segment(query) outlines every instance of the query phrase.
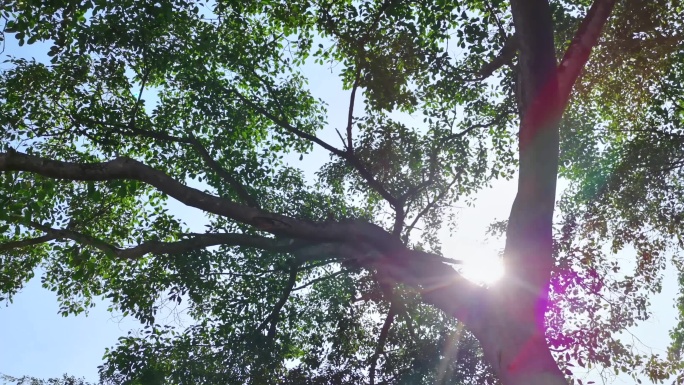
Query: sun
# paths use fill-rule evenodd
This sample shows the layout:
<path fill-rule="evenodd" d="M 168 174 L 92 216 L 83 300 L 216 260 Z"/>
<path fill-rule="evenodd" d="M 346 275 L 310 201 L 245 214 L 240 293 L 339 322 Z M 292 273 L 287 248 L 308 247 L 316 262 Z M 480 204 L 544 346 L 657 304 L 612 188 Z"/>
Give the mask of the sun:
<path fill-rule="evenodd" d="M 478 255 L 473 255 L 465 260 L 464 258 L 461 272 L 465 278 L 473 282 L 480 284 L 491 285 L 504 276 L 504 267 L 502 259 L 496 255 L 490 255 L 483 253 Z"/>
<path fill-rule="evenodd" d="M 449 237 L 444 244 L 444 256 L 459 261 L 458 269 L 465 278 L 479 285 L 492 285 L 504 276 L 504 265 L 500 249 L 503 245 L 493 242 L 484 242 L 471 234 L 462 233 Z"/>

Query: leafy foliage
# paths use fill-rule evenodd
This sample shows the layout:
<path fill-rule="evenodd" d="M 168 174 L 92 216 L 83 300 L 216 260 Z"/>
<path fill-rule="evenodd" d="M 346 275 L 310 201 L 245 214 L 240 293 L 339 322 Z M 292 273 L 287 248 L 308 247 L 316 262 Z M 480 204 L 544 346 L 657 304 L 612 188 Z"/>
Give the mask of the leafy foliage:
<path fill-rule="evenodd" d="M 682 146 L 682 70 L 684 55 L 681 36 L 682 12 L 662 10 L 681 10 L 680 2 L 625 2 L 608 27 L 607 38 L 597 49 L 597 58 L 588 67 L 582 83 L 577 89 L 572 113 L 567 114 L 561 131 L 565 138 L 562 149 L 564 167 L 561 174 L 571 181 L 571 186 L 561 204 L 564 215 L 559 246 L 559 260 L 563 269 L 574 271 L 573 279 L 582 282 L 578 287 L 589 295 L 572 306 L 589 310 L 594 328 L 572 337 L 583 340 L 612 339 L 600 360 L 623 372 L 638 374 L 631 369 L 644 365 L 643 373 L 653 381 L 661 381 L 684 369 L 680 356 L 682 328 L 681 322 L 672 332 L 673 344 L 667 357 L 631 352 L 634 347 L 614 337 L 621 330 L 649 317 L 648 307 L 651 296 L 661 291 L 663 272 L 670 263 L 681 272 L 682 222 Z M 621 250 L 627 250 L 636 256 L 634 262 L 624 265 L 610 257 Z M 679 373 L 678 382 L 684 381 Z"/>
<path fill-rule="evenodd" d="M 506 48 L 513 36 L 509 5 L 500 1 L 215 1 L 28 1 L 8 1 L 2 12 L 6 34 L 47 53 L 49 61 L 11 57 L 0 77 L 0 149 L 66 162 L 93 163 L 129 158 L 214 197 L 313 223 L 322 228 L 331 222 L 360 221 L 375 223 L 416 250 L 440 254 L 439 229 L 448 224 L 453 204 L 468 201 L 495 178 L 510 178 L 516 168 L 517 83 L 515 50 Z M 118 345 L 106 351 L 101 380 L 116 383 L 280 383 L 287 384 L 400 383 L 481 384 L 496 382 L 473 337 L 449 316 L 423 303 L 414 289 L 396 285 L 339 250 L 319 244 L 308 254 L 292 247 L 292 238 L 266 235 L 270 222 L 256 227 L 217 213 L 205 213 L 206 234 L 198 234 L 174 212 L 167 192 L 133 178 L 98 181 L 51 178 L 32 173 L 1 172 L 0 185 L 0 292 L 8 301 L 37 270 L 45 287 L 57 293 L 63 316 L 85 312 L 99 296 L 111 300 L 113 310 L 139 319 L 144 329 L 121 338 Z M 668 378 L 680 369 L 684 325 L 674 329 L 670 359 L 634 355 L 615 336 L 647 315 L 648 296 L 659 290 L 666 253 L 677 248 L 672 239 L 681 238 L 681 151 L 683 46 L 676 41 L 682 22 L 679 2 L 623 2 L 583 79 L 562 125 L 562 175 L 573 183 L 562 203 L 563 222 L 557 238 L 557 261 L 547 335 L 561 362 L 641 369 L 655 381 Z M 587 1 L 553 1 L 557 46 L 562 50 L 576 28 Z M 346 100 L 322 100 L 313 93 L 314 70 L 334 68 Z M 613 276 L 620 268 L 610 254 L 630 245 L 639 255 L 633 275 Z M 186 328 L 164 320 L 169 313 L 190 321 Z M 329 161 L 314 166 L 322 148 L 331 154 Z M 572 316 L 580 308 L 588 317 Z"/>

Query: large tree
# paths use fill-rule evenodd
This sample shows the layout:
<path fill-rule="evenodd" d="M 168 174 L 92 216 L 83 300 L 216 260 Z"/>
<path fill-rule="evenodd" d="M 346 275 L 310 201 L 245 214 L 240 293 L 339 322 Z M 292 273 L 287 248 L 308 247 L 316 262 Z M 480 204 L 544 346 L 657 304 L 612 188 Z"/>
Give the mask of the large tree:
<path fill-rule="evenodd" d="M 107 297 L 116 309 L 145 323 L 146 333 L 128 336 L 109 352 L 101 373 L 105 381 L 149 383 L 443 383 L 566 384 L 565 367 L 572 360 L 608 366 L 600 333 L 588 344 L 568 331 L 559 305 L 586 276 L 551 275 L 555 267 L 567 268 L 573 234 L 570 218 L 555 248 L 553 230 L 561 118 L 576 83 L 615 1 L 510 1 L 284 1 L 218 2 L 158 1 L 31 1 L 5 2 L 6 30 L 21 42 L 49 48 L 50 63 L 13 57 L 0 78 L 2 145 L 0 151 L 1 255 L 0 291 L 10 298 L 40 267 L 44 285 L 57 293 L 65 315 L 82 312 L 99 296 Z M 506 225 L 505 278 L 488 288 L 462 278 L 451 255 L 442 256 L 437 231 L 449 221 L 449 206 L 468 198 L 496 177 L 512 177 L 517 168 L 518 192 Z M 566 133 L 588 125 L 596 93 L 608 93 L 620 79 L 599 65 L 587 69 L 600 86 L 585 82 L 574 92 L 580 100 L 563 124 Z M 327 105 L 312 96 L 305 74 L 317 65 L 335 68 L 350 99 Z M 161 304 L 186 301 L 193 325 L 184 330 L 158 323 Z M 166 208 L 169 197 L 206 215 L 207 231 L 193 232 Z M 597 198 L 574 195 L 567 205 L 569 217 L 589 218 Z M 330 158 L 313 177 L 301 171 L 297 158 L 329 152 Z M 569 157 L 567 170 L 581 185 L 586 179 L 572 167 L 587 159 Z M 617 15 L 633 20 L 638 11 L 621 3 Z M 597 143 L 595 136 L 567 134 L 582 143 Z M 409 127 L 406 114 L 425 118 L 420 125 Z M 677 5 L 661 2 L 654 13 L 677 9 Z M 598 50 L 610 55 L 612 32 Z M 664 366 L 653 378 L 666 378 L 672 368 Z M 602 105 L 603 120 L 618 103 Z M 575 331 L 593 330 L 580 322 Z M 555 360 L 550 347 L 564 354 Z M 627 325 L 611 322 L 617 332 Z"/>

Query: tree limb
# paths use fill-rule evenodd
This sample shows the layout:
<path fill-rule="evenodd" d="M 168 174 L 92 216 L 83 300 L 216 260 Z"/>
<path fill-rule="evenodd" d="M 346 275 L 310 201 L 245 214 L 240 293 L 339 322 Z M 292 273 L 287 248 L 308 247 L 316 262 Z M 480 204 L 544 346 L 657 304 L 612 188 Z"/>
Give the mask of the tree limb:
<path fill-rule="evenodd" d="M 426 301 L 467 323 L 469 310 L 485 294 L 482 288 L 466 280 L 444 262 L 459 263 L 434 254 L 407 249 L 399 239 L 378 226 L 363 221 L 351 220 L 318 223 L 301 220 L 242 205 L 223 198 L 216 197 L 196 189 L 184 185 L 160 171 L 129 158 L 121 158 L 101 163 L 74 163 L 46 159 L 11 150 L 0 154 L 0 171 L 22 171 L 36 173 L 49 178 L 88 181 L 99 181 L 129 179 L 144 182 L 188 206 L 254 226 L 258 229 L 280 236 L 315 242 L 320 244 L 297 250 L 301 258 L 320 258 L 322 250 L 342 253 L 349 257 L 360 256 L 358 261 L 363 268 L 382 268 L 394 279 L 418 289 Z M 104 243 L 98 245 L 107 250 L 112 246 Z"/>
<path fill-rule="evenodd" d="M 375 351 L 373 355 L 370 360 L 371 361 L 369 371 L 369 385 L 375 385 L 375 376 L 377 361 L 380 355 L 384 351 L 384 347 L 389 333 L 390 328 L 393 322 L 397 312 L 397 307 L 394 301 L 392 301 L 379 335 L 378 340 Z"/>
<path fill-rule="evenodd" d="M 510 113 L 507 109 L 503 111 L 496 115 L 494 119 L 488 123 L 475 124 L 462 131 L 448 136 L 443 139 L 447 141 L 455 139 L 459 139 L 476 129 L 483 128 L 488 128 L 497 125 L 501 124 L 510 114 Z"/>
<path fill-rule="evenodd" d="M 598 41 L 601 31 L 613 8 L 616 2 L 615 0 L 595 0 L 582 22 L 573 39 L 566 51 L 558 68 L 560 105 L 563 110 L 568 103 L 572 89 L 581 72 L 589 58 L 591 51 Z"/>
<path fill-rule="evenodd" d="M 298 270 L 296 265 L 292 265 L 290 271 L 288 280 L 284 291 L 278 302 L 277 302 L 269 315 L 257 328 L 257 332 L 262 330 L 270 323 L 269 330 L 267 336 L 270 342 L 274 339 L 278 320 L 280 312 L 289 298 L 290 295 L 296 283 L 297 274 Z"/>
<path fill-rule="evenodd" d="M 477 72 L 478 80 L 483 80 L 491 76 L 496 71 L 506 65 L 511 64 L 516 55 L 518 48 L 518 40 L 516 35 L 511 35 L 506 40 L 498 56 L 492 59 L 492 61 L 486 64 Z"/>
<path fill-rule="evenodd" d="M 12 241 L 0 244 L 0 252 L 9 251 L 9 250 L 31 246 L 47 242 L 53 240 L 57 239 L 57 237 L 53 235 L 46 235 L 38 237 L 16 241 Z"/>
<path fill-rule="evenodd" d="M 434 183 L 434 179 L 427 179 L 419 184 L 409 187 L 405 193 L 399 197 L 399 199 L 404 200 L 406 200 L 412 197 L 420 192 Z"/>
<path fill-rule="evenodd" d="M 229 90 L 234 94 L 242 101 L 253 109 L 269 119 L 282 128 L 301 138 L 306 139 L 317 144 L 335 155 L 347 161 L 353 168 L 357 170 L 370 187 L 381 195 L 395 209 L 401 205 L 401 202 L 394 197 L 372 174 L 353 153 L 341 150 L 331 145 L 312 134 L 305 132 L 294 126 L 285 120 L 279 118 L 271 113 L 261 106 L 253 102 L 236 90 Z"/>
<path fill-rule="evenodd" d="M 360 67 L 357 67 L 355 78 L 354 82 L 352 86 L 349 105 L 348 110 L 348 115 L 346 131 L 347 135 L 347 152 L 352 153 L 354 152 L 352 136 L 353 120 L 353 116 L 355 100 L 356 93 L 359 85 L 361 72 Z"/>
<path fill-rule="evenodd" d="M 191 135 L 189 140 L 191 143 L 199 153 L 202 158 L 212 170 L 214 170 L 219 177 L 228 182 L 235 190 L 239 197 L 249 205 L 249 206 L 258 208 L 260 206 L 256 199 L 247 191 L 246 187 L 235 178 L 212 157 L 207 150 L 195 136 Z"/>
<path fill-rule="evenodd" d="M 247 190 L 245 186 L 241 183 L 222 166 L 211 156 L 206 148 L 194 135 L 190 134 L 190 138 L 184 138 L 171 135 L 165 133 L 146 130 L 138 128 L 133 125 L 127 125 L 96 121 L 91 119 L 80 117 L 72 117 L 72 119 L 78 122 L 85 122 L 91 124 L 100 124 L 117 128 L 117 133 L 127 136 L 140 136 L 165 141 L 190 145 L 194 148 L 203 160 L 217 175 L 228 183 L 235 191 L 240 198 L 251 207 L 259 207 L 258 202 L 254 198 Z"/>
<path fill-rule="evenodd" d="M 82 233 L 66 229 L 54 229 L 52 228 L 33 221 L 20 221 L 24 225 L 29 226 L 46 233 L 55 239 L 72 239 L 80 244 L 89 246 L 99 250 L 110 256 L 118 256 L 120 249 L 106 242 Z"/>
<path fill-rule="evenodd" d="M 344 271 L 346 270 L 339 270 L 339 271 L 316 278 L 306 283 L 292 289 L 292 291 L 297 291 L 313 285 L 320 282 L 333 278 L 346 272 Z"/>
<path fill-rule="evenodd" d="M 30 221 L 21 221 L 26 225 L 42 231 L 48 235 L 27 240 L 11 242 L 0 245 L 0 250 L 26 246 L 51 240 L 68 239 L 75 241 L 81 244 L 93 247 L 107 254 L 123 259 L 132 260 L 139 259 L 148 254 L 163 255 L 174 255 L 213 246 L 233 246 L 250 247 L 273 252 L 288 252 L 296 255 L 298 263 L 317 260 L 324 256 L 332 255 L 338 258 L 351 258 L 358 255 L 358 251 L 354 249 L 344 249 L 335 244 L 319 244 L 291 239 L 282 239 L 235 233 L 221 233 L 193 234 L 189 237 L 175 242 L 148 241 L 129 248 L 120 248 L 109 243 L 85 234 L 69 229 L 56 229 Z"/>

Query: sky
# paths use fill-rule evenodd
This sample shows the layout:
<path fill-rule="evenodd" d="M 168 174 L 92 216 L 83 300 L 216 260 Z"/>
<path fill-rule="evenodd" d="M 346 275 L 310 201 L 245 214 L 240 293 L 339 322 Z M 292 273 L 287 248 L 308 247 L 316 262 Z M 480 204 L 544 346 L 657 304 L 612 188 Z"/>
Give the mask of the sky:
<path fill-rule="evenodd" d="M 44 378 L 60 376 L 65 373 L 93 381 L 97 381 L 97 366 L 101 364 L 105 348 L 114 346 L 118 338 L 139 327 L 136 320 L 107 312 L 108 301 L 101 301 L 86 315 L 63 317 L 58 314 L 59 307 L 54 293 L 42 288 L 38 273 L 14 299 L 14 303 L 0 307 L 0 373 L 16 376 L 27 375 Z M 495 263 L 497 252 L 502 246 L 502 240 L 486 240 L 485 229 L 493 221 L 507 218 L 516 192 L 516 180 L 504 181 L 493 182 L 492 187 L 478 193 L 475 206 L 454 208 L 458 214 L 459 226 L 455 232 L 444 234 L 444 255 L 458 259 L 487 259 Z M 630 331 L 656 352 L 664 352 L 669 343 L 668 330 L 675 326 L 676 312 L 673 307 L 673 299 L 677 289 L 674 269 L 668 269 L 663 286 L 662 294 L 654 297 L 652 303 L 653 317 Z M 349 99 L 348 92 L 342 91 L 341 82 L 328 68 L 311 66 L 305 73 L 310 80 L 310 88 L 313 94 L 328 102 L 330 126 L 320 137 L 337 147 L 341 144 L 333 128 L 346 126 L 346 106 Z M 47 60 L 44 47 L 39 45 L 18 47 L 10 36 L 4 54 Z M 172 201 L 171 210 L 197 230 L 204 225 L 197 211 Z M 318 148 L 299 163 L 311 176 L 321 163 L 328 159 L 327 153 Z M 634 381 L 624 376 L 613 382 L 629 384 Z M 406 116 L 406 124 L 421 123 L 422 117 L 411 123 L 412 117 Z M 600 383 L 594 372 L 587 377 Z M 630 254 L 619 256 L 629 260 Z"/>

